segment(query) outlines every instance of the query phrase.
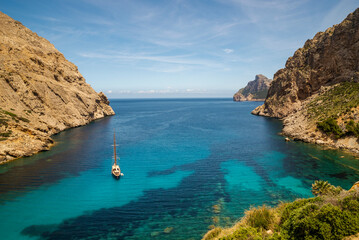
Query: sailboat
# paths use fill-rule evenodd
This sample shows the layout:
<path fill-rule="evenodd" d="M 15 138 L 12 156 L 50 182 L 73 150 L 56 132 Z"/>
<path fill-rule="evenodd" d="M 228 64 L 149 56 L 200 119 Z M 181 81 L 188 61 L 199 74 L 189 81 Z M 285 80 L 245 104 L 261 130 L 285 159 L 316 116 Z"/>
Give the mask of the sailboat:
<path fill-rule="evenodd" d="M 121 178 L 119 177 L 124 175 L 123 174 L 122 172 L 121 174 L 121 170 L 118 164 L 117 163 L 116 149 L 116 145 L 115 132 L 114 135 L 114 165 L 113 163 L 111 172 L 113 176 L 117 179 Z"/>

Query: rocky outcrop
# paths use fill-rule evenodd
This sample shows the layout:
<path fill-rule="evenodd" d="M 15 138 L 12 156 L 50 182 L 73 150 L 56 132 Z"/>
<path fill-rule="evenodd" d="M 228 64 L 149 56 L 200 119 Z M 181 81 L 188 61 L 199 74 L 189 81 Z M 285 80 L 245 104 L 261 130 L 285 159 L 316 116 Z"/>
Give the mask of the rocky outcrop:
<path fill-rule="evenodd" d="M 49 149 L 53 142 L 50 136 L 68 128 L 84 125 L 96 119 L 115 114 L 104 94 L 95 92 L 79 72 L 77 67 L 66 59 L 50 42 L 28 29 L 19 22 L 0 12 L 0 162 L 11 160 L 23 156 L 28 156 L 40 151 Z"/>
<path fill-rule="evenodd" d="M 359 189 L 359 181 L 358 181 L 348 190 L 351 191 L 358 191 Z"/>
<path fill-rule="evenodd" d="M 284 68 L 277 71 L 269 89 L 267 97 L 264 104 L 256 108 L 252 113 L 259 115 L 283 119 L 284 126 L 283 133 L 288 136 L 308 142 L 320 144 L 337 148 L 343 148 L 348 149 L 354 152 L 359 152 L 359 140 L 355 137 L 351 135 L 345 135 L 339 138 L 329 135 L 318 129 L 318 121 L 325 121 L 324 117 L 307 111 L 310 107 L 312 109 L 318 106 L 317 113 L 325 108 L 323 106 L 319 108 L 321 101 L 318 100 L 328 91 L 336 86 L 346 82 L 359 82 L 359 8 L 349 15 L 343 22 L 315 35 L 313 39 L 307 40 L 303 47 L 297 50 L 292 57 L 289 57 Z M 326 117 L 332 117 L 343 131 L 345 128 L 344 123 L 341 123 L 341 118 L 346 118 L 346 123 L 351 120 L 358 121 L 354 114 L 351 118 L 347 116 L 347 112 L 357 113 L 359 102 L 355 100 L 351 97 L 333 105 L 337 112 L 332 112 Z M 331 94 L 336 97 L 346 93 L 345 89 L 341 88 L 342 93 Z M 325 103 L 329 105 L 332 101 L 327 99 Z"/>
<path fill-rule="evenodd" d="M 272 80 L 268 78 L 261 74 L 255 76 L 255 80 L 248 82 L 247 86 L 246 87 L 241 89 L 236 93 L 234 94 L 233 99 L 235 101 L 264 101 L 267 95 L 268 90 L 271 82 Z"/>
<path fill-rule="evenodd" d="M 359 8 L 356 11 L 350 14 L 343 22 L 328 29 L 324 32 L 317 33 L 313 39 L 307 40 L 303 47 L 297 50 L 292 57 L 288 58 L 284 69 L 277 71 L 275 75 L 264 104 L 253 111 L 254 114 L 273 117 L 282 118 L 287 116 L 295 110 L 300 108 L 302 101 L 306 99 L 315 93 L 323 86 L 330 86 L 345 81 L 359 81 Z"/>

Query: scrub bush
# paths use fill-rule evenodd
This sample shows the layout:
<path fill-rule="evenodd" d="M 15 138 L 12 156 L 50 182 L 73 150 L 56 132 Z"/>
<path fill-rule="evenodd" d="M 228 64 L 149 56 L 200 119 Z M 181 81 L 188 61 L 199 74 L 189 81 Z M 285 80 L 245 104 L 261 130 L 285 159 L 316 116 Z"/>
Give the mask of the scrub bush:
<path fill-rule="evenodd" d="M 359 138 L 359 123 L 356 123 L 352 120 L 351 120 L 347 123 L 346 127 L 347 131 L 347 133 L 355 136 Z"/>
<path fill-rule="evenodd" d="M 323 121 L 317 123 L 317 128 L 323 131 L 328 135 L 329 135 L 333 134 L 336 139 L 337 137 L 337 139 L 343 136 L 344 134 L 345 133 L 341 130 L 336 121 L 334 118 L 330 118 Z"/>

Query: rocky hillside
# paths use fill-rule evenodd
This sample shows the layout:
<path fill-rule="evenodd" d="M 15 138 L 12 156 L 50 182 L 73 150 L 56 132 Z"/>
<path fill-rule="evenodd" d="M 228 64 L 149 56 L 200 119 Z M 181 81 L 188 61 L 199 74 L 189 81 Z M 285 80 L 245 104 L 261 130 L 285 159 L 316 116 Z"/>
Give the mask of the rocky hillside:
<path fill-rule="evenodd" d="M 268 90 L 271 82 L 272 80 L 268 78 L 261 74 L 255 76 L 255 80 L 248 82 L 247 86 L 246 87 L 241 89 L 236 93 L 234 94 L 233 99 L 235 101 L 264 101 L 267 95 Z"/>
<path fill-rule="evenodd" d="M 264 104 L 256 109 L 251 113 L 266 116 L 284 119 L 284 134 L 297 139 L 331 146 L 337 148 L 346 148 L 359 153 L 358 138 L 349 130 L 351 125 L 358 128 L 359 101 L 357 97 L 356 85 L 359 81 L 359 8 L 345 18 L 343 22 L 328 29 L 324 32 L 317 33 L 313 39 L 307 40 L 303 47 L 299 49 L 287 60 L 285 68 L 278 71 L 275 75 Z M 330 112 L 328 106 L 334 106 Z M 350 92 L 352 88 L 356 92 Z M 323 112 L 328 115 L 319 114 Z M 340 102 L 334 99 L 341 99 Z M 350 82 L 352 84 L 344 84 Z"/>
<path fill-rule="evenodd" d="M 49 149 L 53 142 L 50 136 L 63 130 L 69 128 L 84 125 L 92 121 L 114 113 L 104 93 L 97 93 L 87 84 L 75 65 L 67 60 L 50 42 L 28 29 L 19 22 L 0 12 L 0 163 L 24 156 L 28 156 L 40 151 Z"/>

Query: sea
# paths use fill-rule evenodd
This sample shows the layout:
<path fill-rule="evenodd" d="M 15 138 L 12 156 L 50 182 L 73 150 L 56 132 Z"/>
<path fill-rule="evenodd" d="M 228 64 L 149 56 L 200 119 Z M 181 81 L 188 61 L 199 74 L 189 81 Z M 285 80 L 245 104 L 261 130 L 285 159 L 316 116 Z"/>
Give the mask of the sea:
<path fill-rule="evenodd" d="M 111 105 L 117 115 L 95 121 L 85 126 L 67 130 L 53 136 L 56 145 L 48 151 L 0 165 L 0 239 L 191 239 L 200 239 L 210 229 L 216 226 L 229 227 L 242 217 L 244 212 L 252 207 L 265 205 L 272 207 L 282 202 L 311 197 L 311 184 L 318 179 L 325 180 L 334 185 L 349 189 L 359 176 L 359 160 L 347 153 L 337 150 L 328 150 L 316 145 L 292 141 L 287 143 L 281 134 L 282 124 L 281 120 L 251 115 L 251 111 L 263 102 L 234 102 L 230 99 L 111 99 Z M 113 136 L 116 132 L 118 162 L 124 175 L 118 181 L 110 175 L 113 161 Z"/>

